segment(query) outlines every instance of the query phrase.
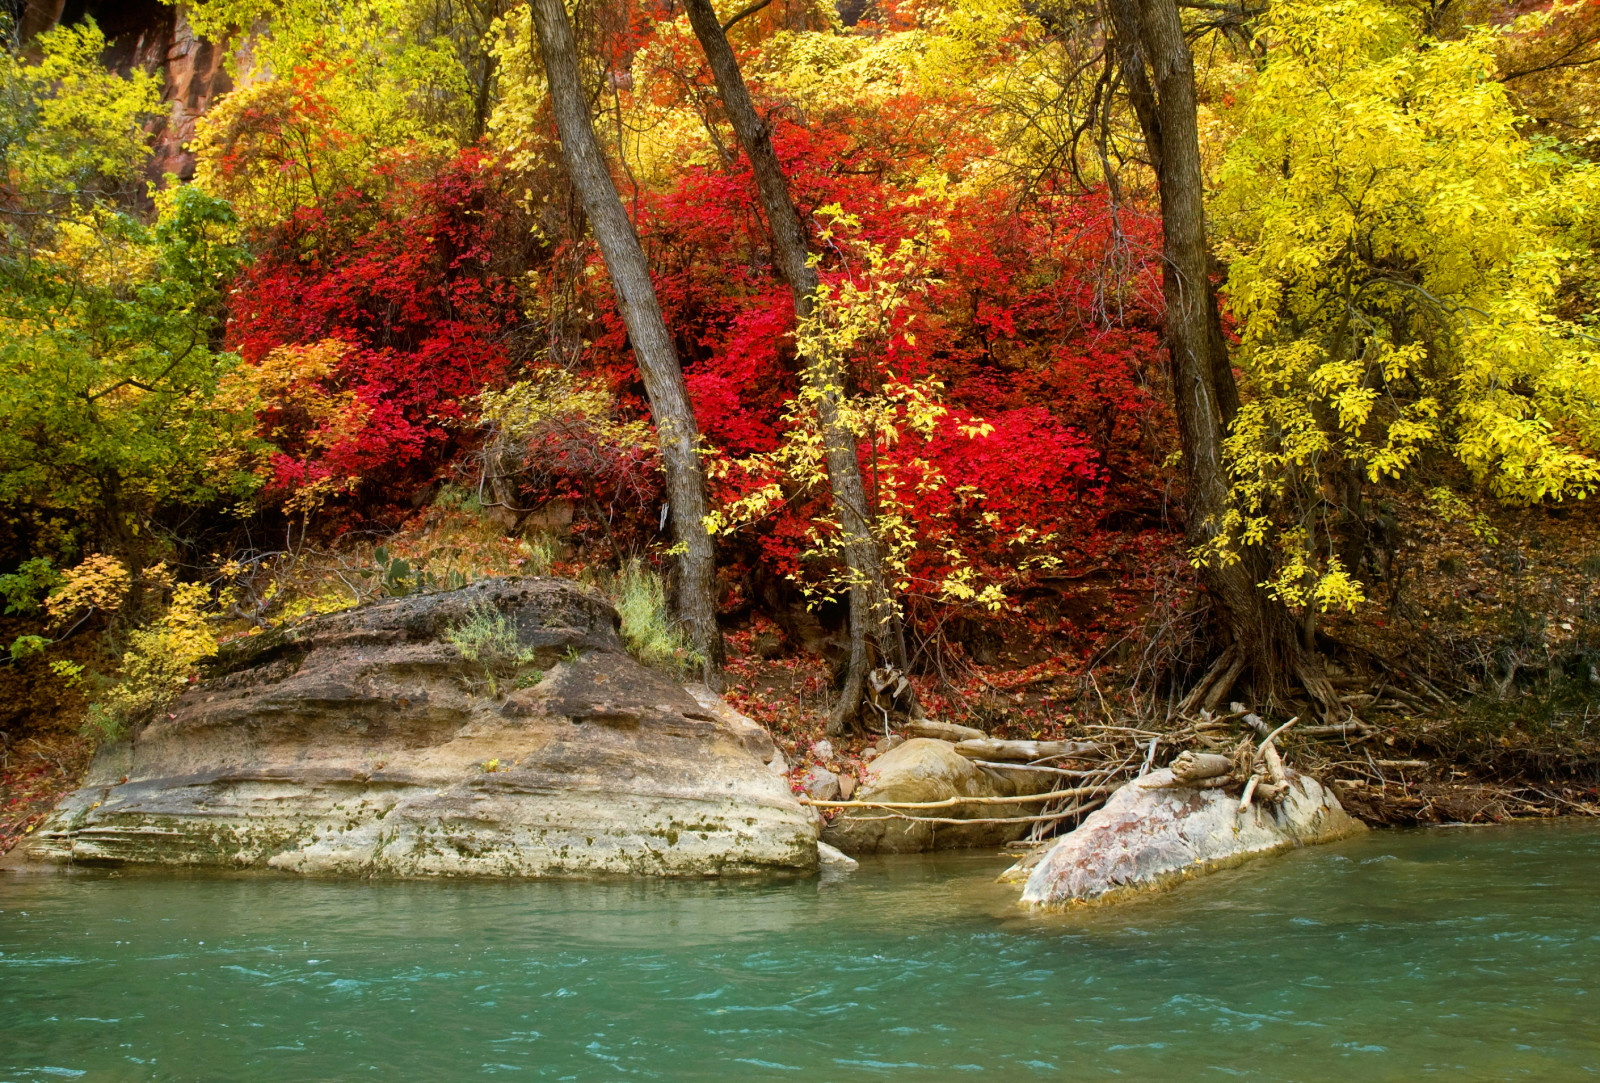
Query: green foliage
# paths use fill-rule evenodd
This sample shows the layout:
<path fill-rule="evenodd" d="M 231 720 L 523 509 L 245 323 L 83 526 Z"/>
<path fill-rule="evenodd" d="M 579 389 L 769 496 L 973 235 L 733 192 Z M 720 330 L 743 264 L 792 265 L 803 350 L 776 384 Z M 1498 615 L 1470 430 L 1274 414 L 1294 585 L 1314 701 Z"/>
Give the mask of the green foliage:
<path fill-rule="evenodd" d="M 528 669 L 537 659 L 537 652 L 521 643 L 515 627 L 505 614 L 487 605 L 479 605 L 470 610 L 467 618 L 447 631 L 444 637 L 460 654 L 463 659 L 473 665 L 486 681 L 491 696 L 498 696 L 500 681 L 513 680 L 517 688 L 529 687 L 542 679 L 542 672 Z"/>
<path fill-rule="evenodd" d="M 0 147 L 7 183 L 0 201 L 0 500 L 82 523 L 125 547 L 155 505 L 165 501 L 204 503 L 248 489 L 246 480 L 213 468 L 211 457 L 219 442 L 254 420 L 212 407 L 211 395 L 236 358 L 214 348 L 221 331 L 225 289 L 242 263 L 234 219 L 228 205 L 186 187 L 159 195 L 154 225 L 141 223 L 125 209 L 148 152 L 147 121 L 160 102 L 156 81 L 142 72 L 123 79 L 100 67 L 105 39 L 91 22 L 42 35 L 38 63 L 0 56 Z"/>
<path fill-rule="evenodd" d="M 1564 275 L 1593 256 L 1590 243 L 1600 183 L 1596 170 L 1522 136 L 1504 86 L 1492 77 L 1501 29 L 1475 28 L 1450 41 L 1429 37 L 1416 11 L 1368 0 L 1276 4 L 1264 29 L 1266 64 L 1243 97 L 1237 136 L 1227 150 L 1216 204 L 1229 266 L 1227 295 L 1241 338 L 1238 355 L 1249 393 L 1227 443 L 1235 496 L 1219 548 L 1198 558 L 1229 561 L 1239 545 L 1277 544 L 1279 553 L 1269 589 L 1293 606 L 1353 607 L 1364 594 L 1340 553 L 1339 524 L 1362 516 L 1361 486 L 1406 477 L 1427 453 L 1452 455 L 1495 496 L 1513 504 L 1586 496 L 1600 481 L 1596 343 L 1557 316 Z"/>
<path fill-rule="evenodd" d="M 212 350 L 211 340 L 220 330 L 224 289 L 243 256 L 231 242 L 233 219 L 226 205 L 189 188 L 163 199 L 161 214 L 152 230 L 101 205 L 61 224 L 51 246 L 0 254 L 0 499 L 92 519 L 112 535 L 131 528 L 159 501 L 209 502 L 226 492 L 243 496 L 251 483 L 245 475 L 215 475 L 210 459 L 222 439 L 251 425 L 253 419 L 213 408 L 212 395 L 237 358 Z"/>
<path fill-rule="evenodd" d="M 6 206 L 9 211 L 23 210 L 38 215 L 68 214 L 93 199 L 124 191 L 138 179 L 148 153 L 148 135 L 143 126 L 159 110 L 159 80 L 139 70 L 124 78 L 106 70 L 100 62 L 107 43 L 93 19 L 79 25 L 54 28 L 35 40 L 40 60 L 34 64 L 8 51 L 0 55 L 0 165 L 4 172 Z M 8 243 L 16 245 L 16 231 L 49 230 L 49 219 L 19 220 L 7 216 Z"/>
<path fill-rule="evenodd" d="M 241 78 L 241 87 L 220 100 L 197 125 L 197 185 L 234 203 L 249 228 L 271 227 L 324 196 L 343 190 L 377 193 L 387 181 L 384 167 L 399 157 L 447 154 L 476 137 L 480 121 L 479 80 L 492 77 L 485 50 L 492 5 L 455 5 L 416 0 L 209 0 L 184 7 L 195 33 L 221 42 L 240 26 L 258 26 L 247 57 L 251 75 L 268 71 L 272 78 Z"/>
<path fill-rule="evenodd" d="M 0 576 L 0 598 L 4 599 L 6 606 L 4 611 L 7 615 L 32 613 L 39 609 L 42 598 L 61 581 L 61 576 L 49 559 L 44 557 L 34 557 L 22 562 L 14 572 Z"/>
<path fill-rule="evenodd" d="M 416 594 L 459 589 L 467 584 L 467 577 L 462 571 L 448 568 L 438 573 L 428 570 L 425 561 L 414 566 L 411 561 L 390 553 L 386 547 L 378 546 L 373 553 L 375 568 L 360 571 L 361 577 L 367 579 L 376 578 L 379 592 L 390 597 L 400 597 Z"/>
<path fill-rule="evenodd" d="M 9 649 L 10 656 L 13 661 L 19 661 L 43 652 L 49 646 L 52 641 L 42 636 L 29 634 L 16 637 Z"/>
<path fill-rule="evenodd" d="M 687 636 L 672 617 L 667 602 L 665 586 L 661 577 L 636 558 L 627 562 L 609 585 L 609 592 L 621 618 L 621 633 L 628 650 L 642 663 L 680 674 L 688 673 L 703 664 L 701 657 L 691 646 Z"/>

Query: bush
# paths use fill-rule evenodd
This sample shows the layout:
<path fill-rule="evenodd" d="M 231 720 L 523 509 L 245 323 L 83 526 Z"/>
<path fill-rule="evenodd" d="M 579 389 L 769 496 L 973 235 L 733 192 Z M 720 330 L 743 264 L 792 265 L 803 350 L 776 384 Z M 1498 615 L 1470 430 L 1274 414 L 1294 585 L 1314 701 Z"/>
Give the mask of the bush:
<path fill-rule="evenodd" d="M 172 600 L 162 617 L 131 633 L 114 682 L 90 708 L 84 725 L 87 733 L 107 739 L 115 739 L 169 705 L 188 687 L 198 662 L 215 653 L 218 645 L 208 626 L 204 610 L 210 603 L 210 591 L 202 584 L 180 584 L 174 587 Z"/>
<path fill-rule="evenodd" d="M 634 558 L 625 563 L 619 573 L 612 581 L 609 592 L 621 618 L 621 633 L 628 650 L 644 664 L 668 670 L 680 676 L 703 663 L 703 659 L 690 645 L 686 636 L 673 619 L 668 608 L 665 586 L 660 576 Z"/>
<path fill-rule="evenodd" d="M 543 677 L 541 672 L 527 668 L 536 660 L 536 651 L 522 645 L 513 626 L 506 615 L 486 604 L 470 609 L 467 619 L 445 633 L 444 639 L 455 647 L 465 661 L 473 664 L 481 673 L 491 696 L 498 697 L 501 681 L 514 680 L 516 687 L 529 687 Z"/>

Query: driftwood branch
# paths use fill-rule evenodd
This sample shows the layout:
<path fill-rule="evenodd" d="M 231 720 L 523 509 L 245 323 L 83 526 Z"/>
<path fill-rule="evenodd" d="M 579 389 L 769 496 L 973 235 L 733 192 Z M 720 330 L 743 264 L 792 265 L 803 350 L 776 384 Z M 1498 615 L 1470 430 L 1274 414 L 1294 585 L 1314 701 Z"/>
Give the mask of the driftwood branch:
<path fill-rule="evenodd" d="M 956 807 L 964 805 L 999 805 L 1044 802 L 1057 799 L 1088 796 L 1109 792 L 1114 787 L 1102 786 L 1088 786 L 1041 793 L 1012 796 L 978 797 L 959 796 L 932 802 L 903 802 L 820 800 L 801 797 L 799 802 L 819 808 L 866 808 L 886 810 L 905 809 L 934 809 Z"/>
<path fill-rule="evenodd" d="M 1029 762 L 1098 754 L 1104 750 L 1102 745 L 1092 742 L 1054 741 L 1017 741 L 987 738 L 979 740 L 963 740 L 955 744 L 955 752 L 971 759 Z"/>
<path fill-rule="evenodd" d="M 1004 771 L 1018 771 L 1046 773 L 1056 776 L 1078 778 L 1103 776 L 1107 772 L 1103 769 L 1079 770 L 1066 769 L 1034 764 L 993 761 L 976 759 L 972 761 L 976 766 L 986 767 Z"/>
<path fill-rule="evenodd" d="M 1246 784 L 1237 812 L 1237 818 L 1241 821 L 1250 808 L 1253 797 L 1260 780 L 1259 776 L 1252 775 Z"/>
<path fill-rule="evenodd" d="M 1086 811 L 1097 805 L 1099 801 L 1088 801 L 1064 810 L 1033 816 L 962 819 L 964 818 L 919 816 L 893 812 L 882 816 L 851 817 L 851 822 L 864 822 L 895 819 L 910 822 L 963 825 L 1010 824 L 1053 822 Z"/>

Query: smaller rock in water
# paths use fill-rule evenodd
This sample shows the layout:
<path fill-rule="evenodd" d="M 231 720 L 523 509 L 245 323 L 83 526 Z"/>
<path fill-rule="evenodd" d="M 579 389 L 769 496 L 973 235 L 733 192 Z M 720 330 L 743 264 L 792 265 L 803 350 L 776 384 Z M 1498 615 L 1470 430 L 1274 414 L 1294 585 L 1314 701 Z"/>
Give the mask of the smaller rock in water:
<path fill-rule="evenodd" d="M 818 842 L 818 849 L 819 864 L 825 870 L 844 872 L 852 871 L 859 867 L 859 862 L 836 848 L 824 842 Z"/>
<path fill-rule="evenodd" d="M 1188 876 L 1227 867 L 1276 850 L 1337 839 L 1366 829 L 1343 811 L 1335 795 L 1313 778 L 1291 771 L 1283 798 L 1270 808 L 1258 805 L 1239 815 L 1240 798 L 1221 790 L 1179 784 L 1170 768 L 1162 768 L 1122 786 L 1075 830 L 1062 837 L 1029 875 L 1020 902 L 1035 909 L 1056 909 L 1083 902 L 1106 902 L 1168 886 Z"/>
<path fill-rule="evenodd" d="M 801 773 L 798 780 L 802 788 L 813 800 L 824 801 L 837 800 L 841 791 L 839 776 L 827 769 L 819 766 L 812 766 Z"/>

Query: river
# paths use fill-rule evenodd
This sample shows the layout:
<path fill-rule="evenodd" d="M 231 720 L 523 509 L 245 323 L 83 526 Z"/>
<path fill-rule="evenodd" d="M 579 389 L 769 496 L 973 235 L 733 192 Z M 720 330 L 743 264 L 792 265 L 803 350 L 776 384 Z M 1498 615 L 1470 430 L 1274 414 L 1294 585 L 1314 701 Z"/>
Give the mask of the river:
<path fill-rule="evenodd" d="M 989 853 L 880 859 L 843 878 L 753 883 L 334 883 L 254 876 L 0 875 L 0 1080 L 451 1080 L 498 1076 L 560 1080 L 775 1080 L 1136 1079 L 1387 1080 L 1592 1079 L 1600 1073 L 1600 828 L 1588 822 L 1386 832 L 1268 859 L 1123 907 L 1040 918 L 1013 909 L 1017 889 L 992 882 L 1006 861 Z"/>

